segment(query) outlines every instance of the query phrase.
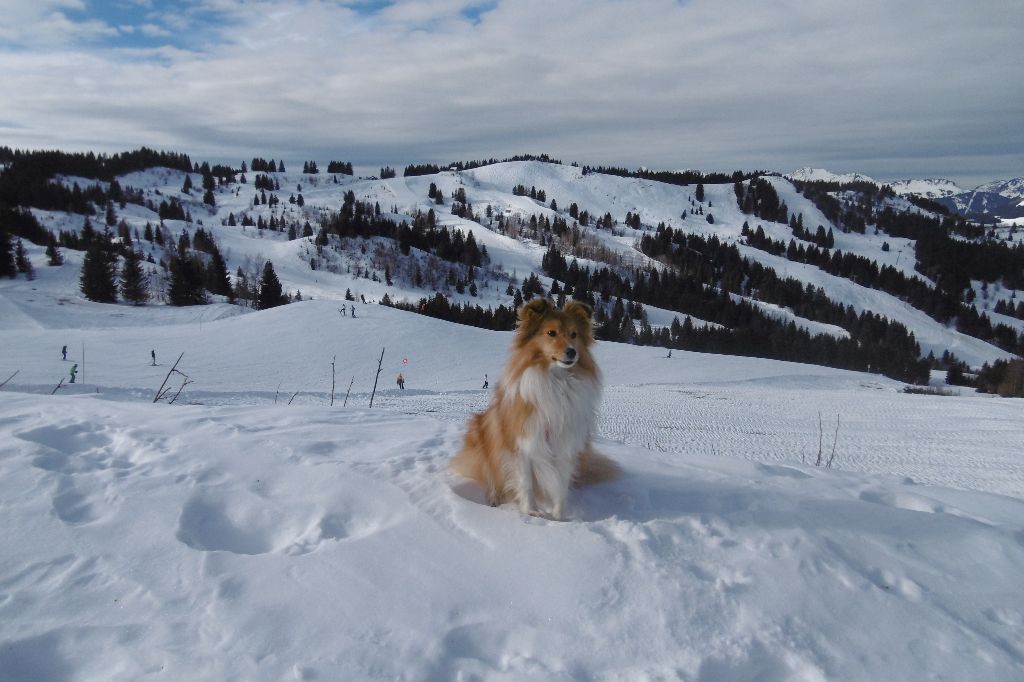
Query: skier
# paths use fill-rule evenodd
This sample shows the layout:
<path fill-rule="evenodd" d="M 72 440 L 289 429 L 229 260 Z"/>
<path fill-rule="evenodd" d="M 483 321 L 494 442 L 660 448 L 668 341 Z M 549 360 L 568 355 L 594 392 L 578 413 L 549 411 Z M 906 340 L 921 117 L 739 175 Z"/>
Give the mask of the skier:
<path fill-rule="evenodd" d="M 69 371 L 70 379 L 69 383 L 75 383 L 77 372 L 77 364 L 74 364 Z"/>
<path fill-rule="evenodd" d="M 155 349 L 153 350 L 151 350 L 152 366 L 156 366 L 155 355 Z"/>
<path fill-rule="evenodd" d="M 487 374 L 485 372 L 485 379 L 483 385 L 483 389 L 488 389 L 489 383 Z"/>
<path fill-rule="evenodd" d="M 65 362 L 66 361 L 67 351 L 67 345 L 62 346 L 62 358 Z"/>
<path fill-rule="evenodd" d="M 339 312 L 343 318 L 347 316 L 347 308 L 344 304 L 339 310 Z"/>
<path fill-rule="evenodd" d="M 356 317 L 356 310 L 354 305 L 351 305 L 351 317 L 354 318 Z"/>
<path fill-rule="evenodd" d="M 403 375 L 399 372 L 396 382 L 400 389 L 404 390 L 405 381 Z"/>

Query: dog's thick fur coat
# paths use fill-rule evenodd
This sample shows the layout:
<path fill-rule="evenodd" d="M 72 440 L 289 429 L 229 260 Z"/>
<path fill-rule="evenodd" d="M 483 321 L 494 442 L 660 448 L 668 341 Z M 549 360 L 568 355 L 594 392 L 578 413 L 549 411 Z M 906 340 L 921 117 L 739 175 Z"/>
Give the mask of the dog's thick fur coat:
<path fill-rule="evenodd" d="M 593 342 L 590 306 L 572 301 L 559 311 L 549 299 L 536 299 L 520 306 L 513 348 L 503 376 L 487 409 L 472 416 L 462 449 L 451 462 L 452 470 L 482 485 L 492 506 L 515 500 L 523 513 L 563 519 L 570 487 L 612 480 L 620 475 L 618 464 L 593 450 L 591 442 L 600 395 L 600 374 L 591 353 Z"/>

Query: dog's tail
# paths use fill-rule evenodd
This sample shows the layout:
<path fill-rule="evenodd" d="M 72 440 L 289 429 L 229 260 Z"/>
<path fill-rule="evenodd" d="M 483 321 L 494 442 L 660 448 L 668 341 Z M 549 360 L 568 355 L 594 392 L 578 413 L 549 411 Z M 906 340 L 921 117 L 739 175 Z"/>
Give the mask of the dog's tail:
<path fill-rule="evenodd" d="M 573 478 L 574 484 L 579 487 L 601 483 L 615 480 L 622 476 L 623 470 L 616 462 L 588 447 L 580 456 Z"/>

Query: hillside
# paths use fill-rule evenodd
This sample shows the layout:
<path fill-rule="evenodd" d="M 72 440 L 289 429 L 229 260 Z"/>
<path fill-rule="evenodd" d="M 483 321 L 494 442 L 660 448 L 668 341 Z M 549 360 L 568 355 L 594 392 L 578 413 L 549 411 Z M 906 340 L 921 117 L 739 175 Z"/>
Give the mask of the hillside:
<path fill-rule="evenodd" d="M 675 678 L 684 679 L 1013 679 L 1024 672 L 1019 575 L 1024 566 L 1024 473 L 1017 450 L 1024 435 L 1024 402 L 992 398 L 907 395 L 898 383 L 871 375 L 800 364 L 600 343 L 596 354 L 606 377 L 597 445 L 626 468 L 623 480 L 572 494 L 566 523 L 549 522 L 481 505 L 481 491 L 445 472 L 469 413 L 487 403 L 482 376 L 498 377 L 510 336 L 356 302 L 357 317 L 340 317 L 335 301 L 317 300 L 227 317 L 227 307 L 114 306 L 77 301 L 37 306 L 45 279 L 36 291 L 24 282 L 3 283 L 0 294 L 21 316 L 2 315 L 2 370 L 21 370 L 0 392 L 0 492 L 5 518 L 0 575 L 0 666 L 7 679 L 371 679 Z M 181 367 L 192 380 L 174 405 L 151 403 L 153 392 L 181 351 Z M 72 361 L 81 368 L 80 382 L 49 393 Z M 373 409 L 368 409 L 379 353 L 387 347 Z M 821 448 L 826 459 L 835 448 L 833 468 L 811 466 Z M 329 406 L 332 359 L 338 379 L 334 407 Z M 398 370 L 407 376 L 407 391 L 393 385 Z"/>
<path fill-rule="evenodd" d="M 757 179 L 759 198 L 767 186 L 785 217 L 737 201 L 738 192 L 754 194 L 754 178 L 739 182 L 675 183 L 534 160 L 482 164 L 477 167 L 382 179 L 333 174 L 217 168 L 218 176 L 176 168 L 143 168 L 106 180 L 66 174 L 53 176 L 67 192 L 122 197 L 91 217 L 39 205 L 30 209 L 41 231 L 82 243 L 87 217 L 95 234 L 107 223 L 120 235 L 116 250 L 129 244 L 147 258 L 155 302 L 164 301 L 167 285 L 175 275 L 166 268 L 196 240 L 192 261 L 202 269 L 214 247 L 225 264 L 223 295 L 255 296 L 264 262 L 270 260 L 287 293 L 305 298 L 377 302 L 385 298 L 450 320 L 469 316 L 447 306 L 504 307 L 505 312 L 489 324 L 508 329 L 511 313 L 532 277 L 540 294 L 576 287 L 575 295 L 594 303 L 604 338 L 646 344 L 803 360 L 853 369 L 874 369 L 902 379 L 921 381 L 928 368 L 911 365 L 927 357 L 933 368 L 945 369 L 946 357 L 971 369 L 1014 357 L 1024 346 L 1022 320 L 992 308 L 1017 300 L 1020 275 L 1001 279 L 989 272 L 969 272 L 964 289 L 930 273 L 958 267 L 948 253 L 932 265 L 917 254 L 917 220 L 940 222 L 938 217 L 893 193 L 864 197 L 849 188 L 872 186 L 870 179 L 802 169 L 789 180 L 775 175 Z M 663 290 L 640 294 L 637 279 L 663 267 L 670 254 L 640 253 L 640 241 L 663 229 L 693 236 L 724 252 L 704 264 L 697 291 L 686 301 Z M 876 270 L 873 278 L 813 263 L 800 255 L 778 253 L 750 241 L 755 228 L 768 242 L 806 249 L 822 248 L 821 235 L 829 233 L 828 253 L 854 259 Z M 27 245 L 40 281 L 57 278 L 56 299 L 82 301 L 75 287 L 82 260 L 73 247 L 61 268 L 44 268 L 41 245 Z M 556 282 L 544 258 L 553 248 L 585 269 L 582 280 Z M 395 236 L 401 225 L 411 225 L 417 241 L 411 250 Z M 469 235 L 485 257 L 474 260 L 459 250 Z M 438 292 L 445 296 L 442 306 L 421 304 Z M 804 355 L 780 350 L 806 345 L 815 348 Z M 893 328 L 882 329 L 867 316 L 878 316 Z M 681 323 L 693 326 L 689 337 L 678 334 Z M 587 285 L 604 269 L 612 277 Z M 711 259 L 706 245 L 689 249 Z M 731 309 L 719 301 L 723 290 L 729 294 Z M 898 358 L 892 367 L 883 366 L 881 357 Z M 917 287 L 916 299 L 903 293 L 907 286 Z M 772 279 L 752 284 L 766 269 Z M 889 339 L 906 338 L 900 347 Z"/>

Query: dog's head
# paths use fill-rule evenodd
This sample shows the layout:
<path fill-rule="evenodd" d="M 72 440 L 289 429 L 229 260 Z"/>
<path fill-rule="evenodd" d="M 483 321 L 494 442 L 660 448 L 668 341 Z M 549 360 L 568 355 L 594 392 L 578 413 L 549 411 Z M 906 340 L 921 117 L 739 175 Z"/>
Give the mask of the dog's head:
<path fill-rule="evenodd" d="M 519 307 L 515 346 L 519 348 L 530 348 L 538 359 L 563 368 L 570 368 L 583 361 L 590 363 L 589 349 L 593 341 L 591 318 L 592 310 L 587 304 L 576 301 L 569 302 L 560 310 L 548 299 L 537 298 Z"/>

